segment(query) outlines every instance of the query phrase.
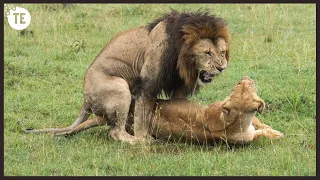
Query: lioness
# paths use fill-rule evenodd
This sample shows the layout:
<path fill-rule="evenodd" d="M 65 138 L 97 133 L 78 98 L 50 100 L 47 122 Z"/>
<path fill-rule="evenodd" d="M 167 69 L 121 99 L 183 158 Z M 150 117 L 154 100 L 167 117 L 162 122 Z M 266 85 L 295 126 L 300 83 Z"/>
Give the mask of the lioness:
<path fill-rule="evenodd" d="M 125 31 L 114 38 L 105 46 L 95 59 L 88 69 L 84 78 L 84 90 L 83 88 L 84 100 L 83 105 L 76 121 L 68 127 L 64 128 L 59 128 L 35 130 L 26 130 L 26 132 L 45 132 L 60 133 L 67 132 L 87 120 L 90 114 L 94 114 L 99 118 L 112 121 L 110 135 L 114 139 L 133 144 L 139 141 L 145 143 L 149 136 L 149 130 L 152 111 L 157 98 L 163 92 L 169 98 L 184 98 L 197 92 L 202 85 L 211 82 L 214 76 L 218 75 L 227 67 L 229 60 L 229 48 L 231 36 L 228 30 L 226 22 L 221 18 L 211 15 L 206 12 L 181 12 L 173 11 L 157 19 L 148 25 Z M 130 105 L 133 100 L 135 101 L 135 123 L 134 128 L 135 136 L 129 135 L 125 129 Z"/>
<path fill-rule="evenodd" d="M 165 138 L 165 139 L 194 141 L 202 143 L 214 143 L 218 138 L 228 142 L 240 144 L 249 142 L 257 139 L 261 136 L 274 139 L 282 137 L 282 133 L 273 129 L 269 126 L 262 123 L 255 117 L 255 112 L 262 113 L 265 106 L 264 102 L 257 94 L 255 85 L 253 80 L 246 76 L 245 75 L 232 90 L 231 94 L 221 102 L 216 102 L 206 107 L 192 102 L 185 99 L 158 100 L 153 113 L 151 133 L 155 138 Z M 72 131 L 61 133 L 70 135 L 95 126 L 106 124 L 105 118 L 93 118 L 70 130 Z M 131 126 L 133 122 L 129 122 Z"/>

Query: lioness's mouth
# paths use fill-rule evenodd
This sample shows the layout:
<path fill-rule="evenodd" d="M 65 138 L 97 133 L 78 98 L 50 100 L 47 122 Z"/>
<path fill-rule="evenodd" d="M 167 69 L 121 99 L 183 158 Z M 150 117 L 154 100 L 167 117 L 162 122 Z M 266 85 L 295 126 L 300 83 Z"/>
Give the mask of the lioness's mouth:
<path fill-rule="evenodd" d="M 212 74 L 204 70 L 201 70 L 199 76 L 199 77 L 203 83 L 210 83 L 211 82 L 213 77 L 214 77 L 214 74 Z"/>

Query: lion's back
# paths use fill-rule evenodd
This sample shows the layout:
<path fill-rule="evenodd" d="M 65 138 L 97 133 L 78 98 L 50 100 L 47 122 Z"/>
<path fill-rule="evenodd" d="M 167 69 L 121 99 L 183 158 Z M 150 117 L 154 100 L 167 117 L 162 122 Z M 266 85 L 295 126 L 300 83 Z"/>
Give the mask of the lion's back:
<path fill-rule="evenodd" d="M 118 34 L 118 35 L 111 39 L 109 43 L 103 48 L 96 58 L 96 63 L 100 63 L 100 61 L 102 65 L 106 60 L 110 60 L 111 59 L 119 61 L 119 60 L 129 64 L 136 58 L 138 52 L 143 49 L 147 46 L 148 38 L 148 33 L 149 33 L 146 27 L 142 26 L 140 27 L 128 30 Z"/>

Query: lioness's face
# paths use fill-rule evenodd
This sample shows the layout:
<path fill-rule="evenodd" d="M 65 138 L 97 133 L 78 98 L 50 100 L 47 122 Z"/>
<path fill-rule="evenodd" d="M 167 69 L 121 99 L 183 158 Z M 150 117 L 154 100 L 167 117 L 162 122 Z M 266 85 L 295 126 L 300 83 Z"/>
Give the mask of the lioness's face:
<path fill-rule="evenodd" d="M 253 80 L 246 76 L 244 76 L 232 90 L 232 91 L 229 97 L 223 102 L 222 107 L 223 112 L 228 115 L 229 114 L 233 112 L 240 113 L 238 112 L 247 113 L 256 112 L 262 113 L 263 109 L 264 109 L 265 105 L 264 101 L 257 95 L 257 91 Z"/>
<path fill-rule="evenodd" d="M 213 77 L 217 75 L 223 71 L 227 66 L 228 65 L 226 57 L 227 48 L 227 44 L 225 40 L 222 38 L 218 38 L 213 42 L 212 40 L 208 39 L 202 39 L 197 42 L 193 47 L 193 52 L 195 56 L 196 60 L 196 67 L 199 73 L 198 80 L 198 82 L 207 83 L 211 82 Z"/>

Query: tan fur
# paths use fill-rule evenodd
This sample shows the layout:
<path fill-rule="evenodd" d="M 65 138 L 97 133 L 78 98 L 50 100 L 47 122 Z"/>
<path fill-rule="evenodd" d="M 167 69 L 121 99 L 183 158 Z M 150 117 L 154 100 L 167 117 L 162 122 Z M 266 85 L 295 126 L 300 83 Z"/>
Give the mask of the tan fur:
<path fill-rule="evenodd" d="M 254 83 L 250 78 L 244 77 L 232 90 L 231 94 L 222 102 L 216 102 L 208 106 L 204 106 L 197 104 L 185 99 L 159 100 L 158 101 L 153 114 L 151 133 L 156 138 L 172 139 L 178 141 L 192 141 L 202 143 L 212 143 L 219 139 L 221 139 L 227 142 L 242 144 L 255 140 L 262 136 L 273 139 L 281 138 L 283 134 L 260 122 L 258 118 L 254 116 L 256 111 L 262 113 L 265 105 L 263 100 L 257 95 Z M 96 119 L 91 119 L 78 126 L 71 131 L 63 134 L 73 134 L 81 131 L 90 126 L 92 127 L 97 125 Z M 133 120 L 131 117 L 128 123 L 128 127 L 132 126 Z M 98 122 L 101 124 L 105 124 L 107 122 Z"/>
<path fill-rule="evenodd" d="M 201 84 L 199 78 L 199 73 L 203 70 L 214 75 L 217 75 L 226 68 L 229 60 L 229 52 L 230 34 L 225 24 L 221 18 L 210 16 L 206 13 L 190 13 L 186 16 L 182 16 L 181 13 L 174 11 L 170 14 L 166 15 L 155 23 L 148 26 L 143 26 L 126 31 L 113 38 L 101 51 L 88 69 L 84 78 L 84 85 L 83 89 L 84 101 L 83 106 L 77 119 L 73 124 L 65 128 L 58 128 L 34 130 L 25 130 L 29 133 L 48 132 L 56 134 L 64 134 L 69 132 L 79 125 L 87 120 L 90 114 L 95 114 L 101 123 L 107 123 L 111 126 L 110 135 L 113 139 L 133 144 L 138 141 L 145 142 L 149 135 L 149 130 L 153 108 L 158 95 L 163 91 L 172 98 L 180 97 L 185 98 L 189 95 L 193 95 Z M 135 124 L 134 128 L 135 136 L 128 134 L 125 129 L 130 106 L 130 104 L 135 99 Z M 188 23 L 181 32 L 179 25 L 175 26 L 178 29 L 173 29 L 174 33 L 168 34 L 167 29 L 173 27 L 167 19 L 187 17 Z M 202 19 L 201 23 L 189 17 L 196 17 Z M 169 58 L 161 58 L 169 52 L 171 53 Z M 204 27 L 200 24 L 205 21 L 209 22 Z M 205 55 L 208 51 L 212 53 L 211 56 Z M 174 23 L 185 22 L 176 20 Z M 167 69 L 171 70 L 167 74 Z"/>
<path fill-rule="evenodd" d="M 231 36 L 226 26 L 221 28 L 219 31 L 213 31 L 209 24 L 206 24 L 205 26 L 198 28 L 200 27 L 190 26 L 185 26 L 184 25 L 183 30 L 185 34 L 183 38 L 185 39 L 186 44 L 193 44 L 205 37 L 215 37 L 215 39 L 219 37 L 221 37 L 225 40 L 227 45 L 226 49 L 230 49 L 229 45 L 231 40 Z M 226 59 L 229 60 L 229 51 L 227 51 Z"/>
<path fill-rule="evenodd" d="M 283 136 L 283 134 L 277 131 L 272 129 L 267 125 L 263 124 L 254 116 L 256 111 L 262 113 L 265 105 L 264 101 L 257 95 L 254 83 L 249 77 L 244 77 L 233 89 L 230 95 L 223 102 L 216 102 L 206 107 L 193 103 L 187 100 L 164 101 L 160 101 L 157 110 L 159 112 L 159 116 L 155 116 L 153 120 L 153 130 L 152 134 L 158 138 L 168 138 L 176 140 L 182 140 L 211 143 L 218 139 L 222 139 L 228 142 L 237 143 L 244 143 L 249 142 L 263 136 L 270 138 L 278 138 Z"/>

